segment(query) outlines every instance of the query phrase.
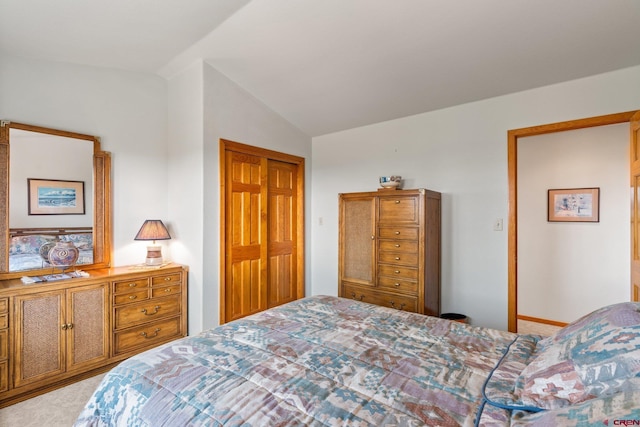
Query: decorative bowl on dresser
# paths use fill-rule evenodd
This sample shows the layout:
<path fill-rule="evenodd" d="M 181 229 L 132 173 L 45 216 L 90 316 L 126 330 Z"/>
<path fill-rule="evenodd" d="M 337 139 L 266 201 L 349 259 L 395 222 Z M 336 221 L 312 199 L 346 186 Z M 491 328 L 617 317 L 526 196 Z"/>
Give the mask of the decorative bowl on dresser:
<path fill-rule="evenodd" d="M 88 276 L 48 282 L 25 284 L 19 279 L 0 280 L 0 408 L 108 370 L 123 359 L 158 345 L 187 335 L 187 283 L 188 267 L 176 264 L 155 268 L 131 266 L 91 270 Z"/>

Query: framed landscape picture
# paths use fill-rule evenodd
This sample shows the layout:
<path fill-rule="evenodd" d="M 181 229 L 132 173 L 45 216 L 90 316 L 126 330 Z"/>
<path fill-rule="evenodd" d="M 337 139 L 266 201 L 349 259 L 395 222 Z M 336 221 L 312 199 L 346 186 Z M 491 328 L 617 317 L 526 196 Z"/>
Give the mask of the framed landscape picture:
<path fill-rule="evenodd" d="M 599 188 L 578 188 L 574 189 L 548 189 L 548 222 L 599 222 Z"/>
<path fill-rule="evenodd" d="M 64 215 L 85 214 L 84 181 L 71 181 L 38 179 L 28 178 L 28 215 Z"/>

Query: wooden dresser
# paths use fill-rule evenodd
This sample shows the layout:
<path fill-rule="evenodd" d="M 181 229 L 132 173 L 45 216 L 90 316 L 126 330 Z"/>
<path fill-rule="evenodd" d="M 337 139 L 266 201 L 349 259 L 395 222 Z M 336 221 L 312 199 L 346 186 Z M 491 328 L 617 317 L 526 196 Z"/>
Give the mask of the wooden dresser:
<path fill-rule="evenodd" d="M 118 362 L 130 356 L 187 334 L 187 267 L 175 264 L 170 264 L 161 268 L 122 267 L 89 271 L 90 276 L 43 283 L 24 284 L 18 279 L 0 281 L 0 408 L 107 370 Z"/>
<path fill-rule="evenodd" d="M 347 193 L 339 195 L 339 296 L 358 300 L 388 307 L 436 316 L 440 315 L 440 245 L 441 193 L 423 189 L 411 190 L 383 190 L 375 192 Z"/>

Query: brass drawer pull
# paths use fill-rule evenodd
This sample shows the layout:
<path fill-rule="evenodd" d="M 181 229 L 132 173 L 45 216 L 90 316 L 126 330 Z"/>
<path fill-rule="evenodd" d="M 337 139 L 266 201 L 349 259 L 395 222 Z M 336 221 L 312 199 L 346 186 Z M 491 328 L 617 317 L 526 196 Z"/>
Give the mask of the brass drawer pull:
<path fill-rule="evenodd" d="M 400 200 L 395 200 L 395 204 L 399 204 L 400 202 Z"/>
<path fill-rule="evenodd" d="M 61 325 L 61 329 L 65 330 L 69 330 L 73 328 L 73 324 L 69 323 L 70 324 L 65 324 Z"/>
<path fill-rule="evenodd" d="M 400 231 L 396 231 L 395 234 L 396 235 L 400 235 Z"/>
<path fill-rule="evenodd" d="M 396 274 L 400 274 L 400 270 L 396 270 L 394 271 Z"/>
<path fill-rule="evenodd" d="M 164 292 L 172 292 L 172 288 L 169 287 L 165 289 Z"/>
<path fill-rule="evenodd" d="M 395 260 L 400 260 L 400 257 L 395 257 Z"/>
<path fill-rule="evenodd" d="M 400 244 L 395 244 L 396 249 L 397 248 L 400 248 Z"/>
<path fill-rule="evenodd" d="M 394 286 L 399 287 L 400 287 L 400 283 L 395 283 Z"/>
<path fill-rule="evenodd" d="M 129 287 L 136 287 L 137 285 L 137 283 L 133 282 L 135 283 L 131 283 L 130 282 Z"/>
<path fill-rule="evenodd" d="M 151 313 L 148 313 L 146 308 L 144 308 L 140 311 L 143 313 L 147 316 L 149 316 L 157 314 L 160 308 L 161 308 L 160 305 L 156 305 L 154 308 L 155 311 Z"/>
<path fill-rule="evenodd" d="M 166 277 L 165 276 L 164 281 L 170 281 L 173 279 L 170 277 Z"/>
<path fill-rule="evenodd" d="M 397 308 L 399 310 L 403 310 L 405 305 L 407 304 L 405 303 L 400 304 L 400 307 L 396 307 L 394 301 L 390 301 L 390 304 L 392 308 Z"/>
<path fill-rule="evenodd" d="M 157 336 L 161 329 L 160 328 L 156 328 L 153 335 L 149 336 L 146 332 L 142 332 L 139 334 L 145 338 L 145 339 L 149 339 L 153 338 Z"/>
<path fill-rule="evenodd" d="M 137 297 L 136 295 L 132 295 L 128 297 L 130 298 L 128 299 L 133 300 L 137 298 Z"/>
<path fill-rule="evenodd" d="M 355 291 L 354 293 L 353 291 L 351 295 L 353 299 L 358 299 L 361 301 L 364 299 L 364 294 L 361 294 L 359 298 L 357 298 Z"/>

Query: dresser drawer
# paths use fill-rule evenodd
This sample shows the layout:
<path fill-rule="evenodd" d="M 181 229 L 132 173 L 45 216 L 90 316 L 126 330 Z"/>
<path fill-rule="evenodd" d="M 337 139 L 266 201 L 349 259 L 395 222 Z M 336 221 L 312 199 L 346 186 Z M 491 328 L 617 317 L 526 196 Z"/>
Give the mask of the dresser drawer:
<path fill-rule="evenodd" d="M 418 279 L 418 269 L 409 267 L 399 266 L 386 265 L 380 264 L 378 267 L 379 276 L 382 277 L 384 276 L 389 277 L 407 280 L 412 280 L 414 281 Z"/>
<path fill-rule="evenodd" d="M 143 323 L 153 321 L 158 318 L 163 318 L 180 314 L 181 308 L 180 296 L 178 295 L 148 300 L 143 303 L 130 304 L 121 306 L 115 309 L 115 328 L 120 329 L 133 326 Z"/>
<path fill-rule="evenodd" d="M 0 298 L 0 314 L 3 313 L 7 313 L 8 311 L 8 298 Z"/>
<path fill-rule="evenodd" d="M 417 295 L 418 291 L 418 283 L 414 281 L 403 280 L 386 277 L 380 277 L 378 280 L 378 285 L 381 290 L 385 290 L 391 292 L 397 292 L 406 293 L 410 294 Z"/>
<path fill-rule="evenodd" d="M 413 240 L 417 240 L 419 235 L 419 230 L 415 227 L 379 227 L 378 233 L 379 239 L 392 239 Z"/>
<path fill-rule="evenodd" d="M 415 253 L 417 254 L 419 250 L 419 246 L 417 241 L 386 240 L 379 240 L 379 251 L 391 251 L 404 252 Z"/>
<path fill-rule="evenodd" d="M 0 331 L 0 361 L 2 360 L 6 360 L 8 357 L 8 351 L 9 347 L 8 342 L 8 330 L 4 330 Z"/>
<path fill-rule="evenodd" d="M 158 286 L 164 286 L 172 284 L 181 284 L 181 273 L 176 273 L 172 274 L 160 276 L 154 276 L 151 278 L 153 287 Z"/>
<path fill-rule="evenodd" d="M 405 266 L 418 267 L 418 257 L 417 253 L 403 253 L 383 252 L 379 252 L 378 257 L 378 262 L 395 265 L 401 265 Z"/>
<path fill-rule="evenodd" d="M 114 305 L 118 305 L 142 301 L 149 299 L 149 293 L 147 289 L 143 290 L 139 290 L 134 292 L 125 293 L 121 294 L 115 294 L 113 298 L 114 302 Z"/>
<path fill-rule="evenodd" d="M 419 220 L 419 200 L 415 197 L 381 197 L 379 204 L 379 223 L 390 222 L 396 223 L 400 222 L 413 223 L 418 224 Z"/>
<path fill-rule="evenodd" d="M 348 285 L 344 285 L 344 297 L 354 299 L 360 301 L 387 307 L 406 311 L 417 312 L 417 297 L 413 297 L 404 295 L 400 295 L 389 293 L 385 293 L 357 287 L 352 287 Z"/>
<path fill-rule="evenodd" d="M 152 290 L 152 297 L 155 298 L 172 295 L 175 294 L 179 294 L 181 291 L 181 287 L 178 283 L 173 285 L 158 287 L 153 287 Z"/>
<path fill-rule="evenodd" d="M 165 341 L 170 338 L 182 336 L 180 328 L 180 317 L 174 317 L 124 331 L 116 332 L 114 338 L 114 353 L 118 354 L 140 347 L 152 346 L 158 343 Z"/>
<path fill-rule="evenodd" d="M 0 362 L 0 392 L 3 392 L 8 390 L 8 383 L 9 385 L 8 376 L 8 363 L 9 362 L 5 361 L 4 362 Z"/>
<path fill-rule="evenodd" d="M 8 328 L 8 313 L 4 314 L 0 314 L 0 329 Z"/>
<path fill-rule="evenodd" d="M 134 291 L 143 288 L 143 289 L 148 288 L 149 284 L 149 279 L 145 277 L 145 278 L 134 279 L 123 281 L 118 281 L 113 283 L 113 292 L 117 294 L 117 293 L 121 293 Z"/>

